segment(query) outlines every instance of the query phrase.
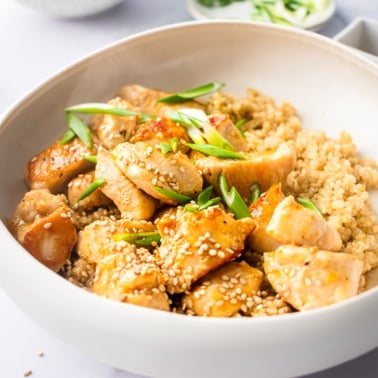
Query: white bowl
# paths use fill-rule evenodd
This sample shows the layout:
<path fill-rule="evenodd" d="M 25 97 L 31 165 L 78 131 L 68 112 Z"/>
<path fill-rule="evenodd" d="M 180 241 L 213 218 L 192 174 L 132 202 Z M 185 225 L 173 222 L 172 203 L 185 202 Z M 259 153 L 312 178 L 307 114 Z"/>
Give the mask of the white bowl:
<path fill-rule="evenodd" d="M 93 15 L 109 9 L 122 2 L 124 0 L 16 0 L 19 2 L 36 10 L 56 17 L 69 18 L 83 17 Z"/>
<path fill-rule="evenodd" d="M 279 102 L 285 99 L 295 104 L 306 128 L 324 129 L 333 136 L 345 129 L 352 133 L 360 150 L 378 160 L 376 120 L 378 116 L 378 67 L 338 43 L 313 34 L 289 28 L 243 22 L 215 22 L 211 23 L 191 23 L 166 27 L 125 39 L 78 62 L 46 81 L 14 106 L 3 119 L 0 129 L 0 214 L 8 217 L 25 191 L 23 176 L 26 163 L 33 154 L 45 148 L 65 130 L 64 108 L 75 103 L 107 100 L 122 84 L 133 83 L 170 90 L 181 90 L 212 81 L 225 81 L 227 91 L 242 95 L 246 87 L 254 87 L 272 96 Z M 165 378 L 176 377 L 292 377 L 320 370 L 353 358 L 378 346 L 378 288 L 339 304 L 317 310 L 267 318 L 214 319 L 183 316 L 109 301 L 79 289 L 47 269 L 29 255 L 12 237 L 4 226 L 0 223 L 0 281 L 11 299 L 26 313 L 45 329 L 79 347 L 95 358 L 122 369 L 148 376 Z"/>

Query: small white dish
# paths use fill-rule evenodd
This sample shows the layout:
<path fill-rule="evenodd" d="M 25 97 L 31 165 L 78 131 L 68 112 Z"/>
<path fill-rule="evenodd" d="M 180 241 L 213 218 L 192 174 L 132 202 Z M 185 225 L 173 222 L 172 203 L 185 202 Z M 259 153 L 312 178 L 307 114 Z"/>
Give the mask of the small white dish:
<path fill-rule="evenodd" d="M 31 8 L 55 17 L 70 18 L 75 18 L 93 15 L 109 9 L 122 2 L 124 0 L 16 0 L 19 2 Z"/>
<path fill-rule="evenodd" d="M 187 6 L 188 10 L 193 17 L 198 20 L 247 20 L 252 21 L 251 17 L 252 7 L 249 1 L 236 2 L 223 7 L 214 7 L 212 8 L 203 6 L 196 0 L 187 0 Z M 331 19 L 335 12 L 336 8 L 334 1 L 330 0 L 329 5 L 323 12 L 310 16 L 302 26 L 296 26 L 299 28 L 314 31 L 318 31 Z"/>
<path fill-rule="evenodd" d="M 345 28 L 334 37 L 335 40 L 342 43 L 347 46 L 353 49 L 361 54 L 377 63 L 378 63 L 378 21 L 371 19 L 359 17 L 357 18 Z"/>

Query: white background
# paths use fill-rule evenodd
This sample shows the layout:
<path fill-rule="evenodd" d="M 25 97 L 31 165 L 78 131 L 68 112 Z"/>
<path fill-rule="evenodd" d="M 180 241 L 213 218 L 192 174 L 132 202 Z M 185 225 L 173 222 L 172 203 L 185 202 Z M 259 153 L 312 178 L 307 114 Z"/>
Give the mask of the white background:
<path fill-rule="evenodd" d="M 55 19 L 26 8 L 13 0 L 0 0 L 0 114 L 19 98 L 47 77 L 64 66 L 94 50 L 116 40 L 140 31 L 167 24 L 191 20 L 192 18 L 186 9 L 185 0 L 125 0 L 121 5 L 100 15 L 74 20 Z M 93 360 L 74 347 L 59 340 L 34 324 L 8 299 L 0 288 L 0 378 L 23 377 L 23 372 L 29 369 L 33 371 L 31 378 L 135 378 L 135 375 L 117 370 Z M 338 0 L 336 15 L 320 33 L 332 37 L 356 17 L 363 16 L 378 19 L 378 0 Z M 378 349 L 346 364 L 309 376 L 307 378 L 378 378 Z M 38 351 L 43 351 L 45 355 L 41 357 L 37 356 Z"/>

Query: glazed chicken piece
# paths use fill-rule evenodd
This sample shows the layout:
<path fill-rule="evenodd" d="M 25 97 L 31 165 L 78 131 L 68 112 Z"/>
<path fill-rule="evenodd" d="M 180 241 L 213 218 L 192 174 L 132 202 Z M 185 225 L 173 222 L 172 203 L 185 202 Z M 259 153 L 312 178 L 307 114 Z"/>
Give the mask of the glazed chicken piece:
<path fill-rule="evenodd" d="M 79 234 L 77 249 L 79 255 L 91 263 L 96 263 L 101 258 L 105 256 L 108 252 L 109 246 L 114 243 L 113 235 L 124 233 L 149 232 L 155 231 L 155 228 L 151 222 L 143 221 L 134 221 L 127 219 L 114 220 L 109 218 L 95 221 L 84 228 Z"/>
<path fill-rule="evenodd" d="M 156 309 L 170 311 L 169 301 L 164 284 L 164 279 L 156 263 L 153 255 L 143 248 L 138 248 L 125 242 L 117 242 L 107 246 L 107 255 L 99 259 L 97 263 L 95 276 L 93 286 L 93 292 L 99 295 L 113 300 Z"/>
<path fill-rule="evenodd" d="M 274 184 L 280 183 L 285 184 L 288 174 L 294 169 L 296 161 L 296 153 L 288 144 L 282 144 L 276 151 L 257 154 L 252 154 L 246 155 L 247 160 L 235 159 L 222 159 L 210 156 L 199 158 L 196 162 L 196 167 L 202 171 L 205 181 L 216 188 L 218 188 L 218 177 L 220 173 L 223 173 L 230 188 L 234 185 L 242 197 L 248 203 L 251 195 L 250 186 L 255 183 L 259 183 L 262 191 L 266 191 Z"/>
<path fill-rule="evenodd" d="M 169 293 L 181 293 L 188 289 L 191 284 L 219 266 L 239 256 L 244 248 L 245 239 L 255 226 L 251 218 L 236 220 L 218 206 L 213 206 L 199 212 L 190 212 L 178 207 L 177 214 L 167 213 L 157 220 L 156 224 L 161 237 L 161 245 L 156 251 L 157 260 L 167 281 L 167 289 Z"/>
<path fill-rule="evenodd" d="M 230 119 L 229 115 L 225 114 L 220 115 L 212 115 L 208 117 L 211 125 L 238 151 L 247 151 L 248 145 L 246 139 L 242 136 L 240 132 Z"/>
<path fill-rule="evenodd" d="M 315 247 L 302 247 L 287 245 L 279 247 L 275 252 L 270 252 L 264 253 L 264 268 L 267 278 L 276 292 L 287 302 L 299 311 L 309 310 L 339 302 L 349 298 L 357 294 L 361 273 L 362 275 L 362 262 L 354 256 L 344 253 L 337 253 L 329 251 L 321 250 Z"/>
<path fill-rule="evenodd" d="M 294 196 L 288 196 L 277 205 L 270 221 L 266 227 L 267 233 L 272 237 L 277 240 L 280 245 L 287 244 L 291 244 L 307 246 L 315 246 L 321 249 L 333 251 L 339 251 L 342 246 L 342 241 L 340 236 L 334 227 L 325 220 L 321 215 L 314 211 L 303 206 L 295 201 Z"/>
<path fill-rule="evenodd" d="M 176 201 L 159 192 L 154 188 L 155 186 L 191 197 L 195 195 L 201 191 L 203 183 L 202 177 L 196 167 L 188 157 L 180 152 L 175 153 L 170 152 L 163 156 L 161 149 L 140 141 L 134 144 L 124 143 L 117 146 L 113 151 L 113 155 L 118 166 L 127 177 L 139 188 L 153 197 L 169 204 L 176 204 Z"/>
<path fill-rule="evenodd" d="M 100 188 L 97 189 L 85 198 L 78 202 L 79 198 L 92 183 L 95 179 L 95 171 L 91 171 L 85 174 L 81 174 L 68 183 L 68 189 L 67 194 L 70 205 L 73 208 L 78 208 L 86 210 L 91 210 L 98 207 L 104 207 L 108 206 L 113 202 L 103 194 Z"/>
<path fill-rule="evenodd" d="M 262 272 L 250 266 L 245 261 L 239 262 L 231 262 L 224 265 L 212 272 L 208 274 L 183 297 L 183 309 L 188 313 L 192 315 L 215 317 L 231 317 L 237 314 L 243 308 L 246 312 L 246 302 L 259 290 L 263 276 Z"/>
<path fill-rule="evenodd" d="M 247 241 L 249 246 L 255 251 L 262 252 L 273 251 L 280 245 L 279 242 L 267 233 L 266 227 L 270 220 L 276 207 L 285 197 L 281 189 L 281 184 L 274 185 L 267 191 L 260 196 L 256 202 L 249 207 L 252 218 L 256 223 L 256 228 L 248 237 Z"/>
<path fill-rule="evenodd" d="M 60 270 L 70 256 L 72 250 L 77 240 L 76 230 L 70 218 L 69 210 L 66 203 L 66 199 L 64 195 L 53 195 L 46 189 L 28 191 L 17 207 L 13 217 L 10 222 L 9 227 L 12 233 L 28 252 L 48 268 L 56 272 Z"/>
<path fill-rule="evenodd" d="M 125 117 L 108 114 L 101 114 L 93 117 L 90 124 L 90 128 L 98 135 L 100 145 L 112 150 L 117 144 L 129 141 L 134 134 L 140 123 L 140 116 L 125 116 Z M 108 104 L 117 107 L 135 112 L 140 112 L 139 108 L 133 106 L 121 98 L 117 97 L 109 101 Z"/>
<path fill-rule="evenodd" d="M 128 85 L 123 87 L 118 91 L 117 95 L 125 100 L 134 106 L 139 108 L 141 112 L 157 116 L 164 117 L 168 110 L 177 110 L 181 108 L 191 108 L 204 109 L 204 107 L 201 103 L 191 100 L 176 104 L 159 103 L 155 101 L 172 94 L 173 93 L 148 88 L 138 85 Z"/>
<path fill-rule="evenodd" d="M 140 125 L 135 135 L 131 138 L 130 143 L 145 142 L 154 145 L 158 145 L 163 142 L 171 142 L 173 138 L 177 137 L 179 141 L 179 150 L 184 153 L 188 151 L 188 148 L 181 143 L 190 143 L 189 138 L 184 127 L 183 127 L 169 119 L 165 117 L 161 118 L 160 117 Z"/>
<path fill-rule="evenodd" d="M 70 142 L 61 146 L 59 140 L 42 152 L 31 159 L 28 164 L 26 179 L 31 189 L 47 189 L 54 194 L 64 192 L 69 181 L 78 175 L 90 171 L 94 165 L 82 157 L 97 153 L 95 147 L 90 151 L 79 138 L 75 138 Z"/>
<path fill-rule="evenodd" d="M 151 218 L 155 211 L 155 200 L 136 187 L 123 173 L 119 168 L 110 152 L 102 148 L 100 148 L 97 155 L 97 161 L 95 173 L 96 178 L 106 178 L 106 183 L 100 187 L 101 191 L 114 202 L 124 218 L 131 218 L 137 220 L 147 220 Z"/>

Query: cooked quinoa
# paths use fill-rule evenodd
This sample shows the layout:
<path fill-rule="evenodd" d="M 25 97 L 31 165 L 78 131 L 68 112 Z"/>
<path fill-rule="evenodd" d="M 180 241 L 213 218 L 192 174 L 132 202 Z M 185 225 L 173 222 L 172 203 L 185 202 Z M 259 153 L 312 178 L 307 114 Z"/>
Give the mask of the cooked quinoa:
<path fill-rule="evenodd" d="M 347 132 L 343 131 L 337 139 L 328 138 L 325 132 L 302 129 L 300 120 L 292 104 L 285 102 L 277 107 L 272 98 L 265 96 L 256 90 L 250 89 L 246 98 L 239 98 L 219 92 L 211 97 L 206 107 L 206 112 L 210 114 L 217 113 L 225 113 L 230 115 L 234 122 L 244 119 L 248 120 L 243 127 L 251 151 L 259 152 L 276 149 L 282 142 L 290 142 L 297 152 L 297 163 L 295 169 L 289 174 L 287 182 L 287 192 L 297 197 L 309 198 L 316 203 L 328 221 L 335 226 L 343 241 L 342 251 L 355 255 L 363 262 L 364 270 L 360 286 L 360 292 L 371 286 L 366 284 L 366 279 L 373 281 L 376 275 L 375 271 L 378 266 L 378 222 L 370 200 L 368 190 L 378 189 L 378 177 L 376 161 L 360 156 L 352 138 Z"/>
<path fill-rule="evenodd" d="M 98 189 L 111 199 L 110 204 L 85 208 L 82 202 L 67 200 L 64 191 L 51 194 L 45 188 L 41 196 L 48 196 L 48 207 L 32 190 L 28 195 L 29 206 L 43 206 L 43 216 L 63 208 L 63 214 L 43 224 L 44 230 L 54 232 L 55 222 L 63 225 L 75 246 L 59 273 L 73 284 L 107 298 L 192 316 L 256 317 L 278 315 L 310 309 L 302 306 L 302 295 L 312 295 L 311 289 L 318 290 L 320 278 L 310 276 L 315 270 L 308 269 L 303 277 L 300 269 L 310 264 L 316 269 L 324 263 L 324 253 L 338 257 L 331 264 L 346 264 L 350 269 L 332 271 L 326 263 L 324 282 L 345 282 L 355 279 L 354 294 L 378 285 L 378 223 L 367 191 L 378 189 L 378 174 L 375 161 L 360 156 L 351 136 L 343 130 L 337 139 L 331 139 L 324 132 L 303 129 L 295 108 L 288 101 L 276 106 L 273 99 L 249 88 L 246 97 L 240 98 L 219 91 L 212 95 L 206 103 L 190 102 L 190 107 L 204 109 L 207 115 L 220 115 L 219 122 L 226 120 L 235 123 L 245 119 L 242 129 L 244 149 L 236 149 L 248 157 L 285 148 L 283 153 L 290 153 L 295 157 L 280 166 L 287 173 L 263 190 L 264 195 L 274 188 L 274 196 L 266 200 L 270 207 L 269 223 L 275 210 L 285 202 L 302 208 L 294 199 L 299 197 L 312 200 L 320 210 L 322 215 L 310 211 L 309 219 L 326 228 L 330 239 L 337 234 L 328 248 L 314 244 L 274 241 L 272 249 L 258 249 L 249 238 L 264 229 L 266 239 L 272 237 L 266 232 L 267 223 L 260 223 L 259 216 L 265 211 L 263 207 L 247 208 L 247 217 L 239 217 L 222 203 L 199 210 L 195 202 L 180 206 L 171 199 L 164 202 L 165 193 L 153 196 L 156 185 L 167 185 L 168 180 L 151 179 L 152 187 L 140 182 L 142 176 L 147 181 L 162 170 L 170 179 L 177 164 L 180 169 L 176 174 L 191 184 L 197 180 L 203 190 L 202 178 L 207 185 L 214 185 L 211 175 L 205 178 L 207 166 L 200 169 L 202 154 L 189 154 L 185 144 L 189 139 L 180 140 L 182 151 L 169 151 L 176 154 L 165 167 L 153 166 L 152 155 L 164 156 L 160 141 L 173 141 L 172 134 L 181 128 L 179 136 L 186 133 L 182 126 L 158 114 L 150 129 L 140 132 L 150 141 L 139 140 L 132 145 L 133 153 L 121 155 L 127 160 L 118 159 L 120 148 L 116 146 L 111 153 L 99 147 L 97 152 L 98 162 L 101 154 L 108 165 L 102 166 L 102 172 L 120 175 L 122 179 L 114 181 L 113 187 Z M 113 126 L 134 127 L 137 123 L 136 117 L 103 118 L 95 116 L 91 128 L 98 123 L 96 142 L 106 146 L 107 142 L 125 138 L 126 132 L 111 133 Z M 275 259 L 271 254 L 285 252 L 285 246 L 297 248 L 295 261 L 289 269 L 283 263 L 282 274 L 294 286 L 305 287 L 293 303 L 287 299 L 287 282 L 272 282 L 271 277 L 277 276 L 277 266 L 267 264 Z M 138 86 L 126 86 L 120 92 L 120 96 L 136 91 L 151 107 L 163 93 Z M 114 238 L 120 233 L 127 235 L 141 232 L 147 236 L 158 234 L 161 244 L 155 241 L 146 246 L 136 246 L 133 241 Z M 20 229 L 31 220 L 25 219 L 14 217 L 12 228 Z M 134 211 L 145 203 L 144 212 L 133 217 L 123 201 Z M 309 257 L 297 264 L 307 247 Z M 128 190 L 133 191 L 133 201 L 127 202 Z M 26 209 L 20 204 L 17 211 L 23 215 Z M 91 177 L 98 177 L 98 163 Z M 123 106 L 122 98 L 117 97 L 117 106 Z M 163 104 L 158 104 L 157 113 L 165 109 Z M 68 227 L 66 217 L 70 220 L 73 230 Z M 55 142 L 53 150 L 62 148 Z M 200 191 L 194 189 L 190 199 Z M 33 226 L 40 218 L 39 214 L 33 221 Z M 173 189 L 181 194 L 178 184 Z M 38 164 L 36 156 L 30 162 Z M 127 143 L 123 143 L 126 150 L 131 146 Z M 133 172 L 126 171 L 133 164 Z M 318 306 L 330 304 L 326 300 Z M 105 186 L 112 184 L 105 179 Z M 234 137 L 236 128 L 232 123 Z"/>

